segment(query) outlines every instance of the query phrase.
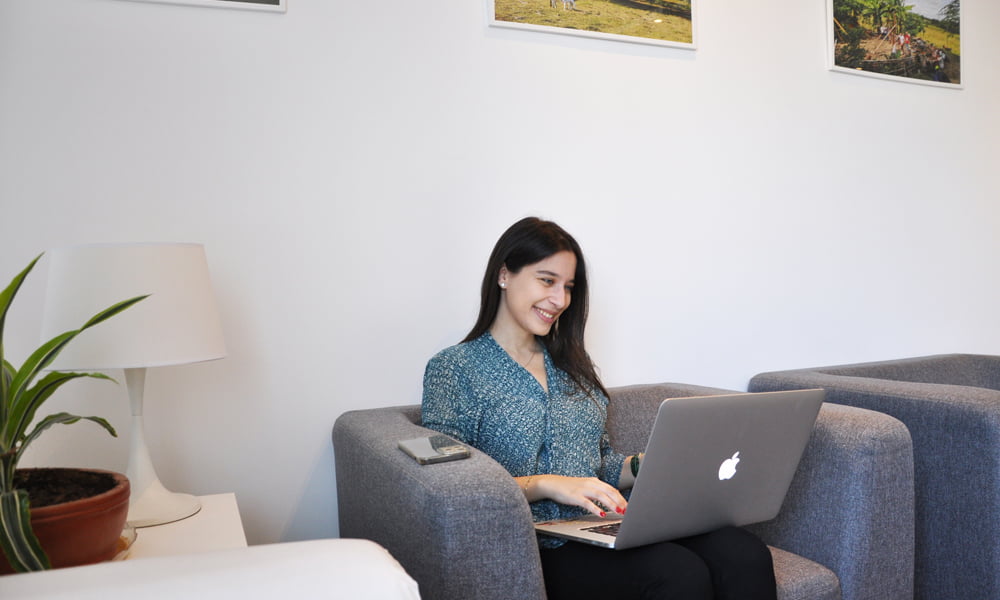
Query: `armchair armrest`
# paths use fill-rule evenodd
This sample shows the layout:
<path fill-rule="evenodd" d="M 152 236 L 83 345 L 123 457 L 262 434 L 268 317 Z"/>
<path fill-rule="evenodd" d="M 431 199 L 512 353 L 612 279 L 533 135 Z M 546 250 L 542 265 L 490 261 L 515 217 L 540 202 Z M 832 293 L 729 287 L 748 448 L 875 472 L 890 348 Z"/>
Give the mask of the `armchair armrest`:
<path fill-rule="evenodd" d="M 416 424 L 420 417 L 419 405 L 347 412 L 338 418 L 333 428 L 340 530 L 341 536 L 370 539 L 384 546 L 419 584 L 422 597 L 434 600 L 498 600 L 515 597 L 531 600 L 543 600 L 545 596 L 536 539 L 528 505 L 520 489 L 502 466 L 474 448 L 469 459 L 422 466 L 396 447 L 399 440 L 435 433 Z"/>
<path fill-rule="evenodd" d="M 907 428 L 895 418 L 874 411 L 827 403 L 821 409 L 809 442 L 780 514 L 776 519 L 749 527 L 769 544 L 821 563 L 834 571 L 840 580 L 844 598 L 878 600 L 912 598 L 914 565 L 914 499 L 912 443 Z"/>

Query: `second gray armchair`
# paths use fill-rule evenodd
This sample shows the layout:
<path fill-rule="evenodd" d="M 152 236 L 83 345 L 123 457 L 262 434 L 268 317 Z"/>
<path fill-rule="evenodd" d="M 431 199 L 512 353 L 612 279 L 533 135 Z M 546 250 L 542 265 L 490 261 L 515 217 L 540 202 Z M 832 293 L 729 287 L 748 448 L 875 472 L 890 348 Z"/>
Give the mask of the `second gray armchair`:
<path fill-rule="evenodd" d="M 1000 598 L 1000 356 L 951 354 L 763 373 L 750 380 L 751 392 L 820 387 L 827 390 L 827 401 L 879 411 L 896 417 L 908 427 L 912 436 L 915 462 L 916 522 L 915 597 L 920 600 Z"/>

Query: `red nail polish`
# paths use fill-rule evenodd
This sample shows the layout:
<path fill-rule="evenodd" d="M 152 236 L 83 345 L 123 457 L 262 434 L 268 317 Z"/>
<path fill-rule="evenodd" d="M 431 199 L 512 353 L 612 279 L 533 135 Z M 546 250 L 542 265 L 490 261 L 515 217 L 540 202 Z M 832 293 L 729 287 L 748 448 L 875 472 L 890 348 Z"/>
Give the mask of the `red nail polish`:
<path fill-rule="evenodd" d="M 626 510 L 620 507 L 616 507 L 616 512 L 618 512 L 620 514 L 624 515 L 625 511 Z"/>
<path fill-rule="evenodd" d="M 601 517 L 606 517 L 606 513 L 603 511 L 601 511 L 600 514 Z"/>

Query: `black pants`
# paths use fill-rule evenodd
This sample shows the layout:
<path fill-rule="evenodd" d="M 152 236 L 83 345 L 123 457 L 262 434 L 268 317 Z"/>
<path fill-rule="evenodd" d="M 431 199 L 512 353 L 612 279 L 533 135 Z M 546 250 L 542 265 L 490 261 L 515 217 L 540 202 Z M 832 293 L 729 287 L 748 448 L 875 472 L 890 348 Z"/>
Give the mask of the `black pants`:
<path fill-rule="evenodd" d="M 541 550 L 542 567 L 549 600 L 585 600 L 590 599 L 613 600 L 776 600 L 776 587 L 771 556 L 767 546 L 751 533 L 735 527 L 727 527 L 707 534 L 620 551 L 605 549 L 581 543 L 569 542 L 558 548 Z"/>

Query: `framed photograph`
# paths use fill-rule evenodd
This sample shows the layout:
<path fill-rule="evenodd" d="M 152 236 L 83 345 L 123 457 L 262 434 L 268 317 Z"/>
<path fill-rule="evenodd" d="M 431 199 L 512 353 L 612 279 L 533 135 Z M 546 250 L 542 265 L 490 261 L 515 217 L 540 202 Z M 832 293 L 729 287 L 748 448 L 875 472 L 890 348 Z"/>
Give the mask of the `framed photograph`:
<path fill-rule="evenodd" d="M 927 85 L 961 88 L 961 17 L 960 0 L 827 0 L 828 18 L 828 60 L 831 70 L 847 73 Z"/>
<path fill-rule="evenodd" d="M 695 49 L 695 0 L 486 0 L 487 22 L 491 26 L 643 44 L 666 46 L 691 50 Z"/>
<path fill-rule="evenodd" d="M 287 9 L 286 4 L 287 0 L 132 0 L 135 1 L 170 4 L 174 4 L 220 8 L 225 8 L 282 12 L 286 12 Z"/>

